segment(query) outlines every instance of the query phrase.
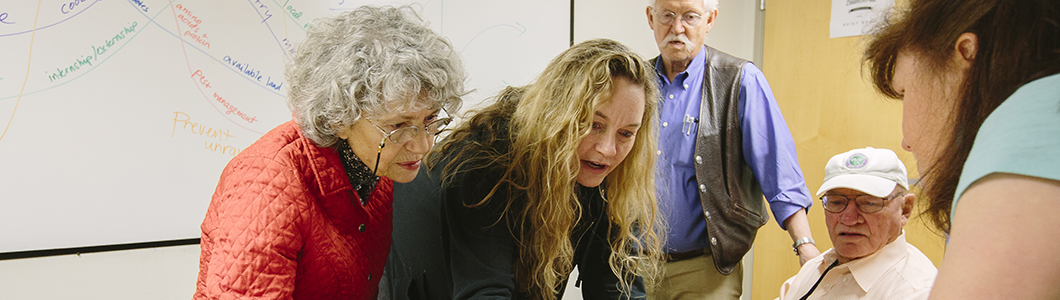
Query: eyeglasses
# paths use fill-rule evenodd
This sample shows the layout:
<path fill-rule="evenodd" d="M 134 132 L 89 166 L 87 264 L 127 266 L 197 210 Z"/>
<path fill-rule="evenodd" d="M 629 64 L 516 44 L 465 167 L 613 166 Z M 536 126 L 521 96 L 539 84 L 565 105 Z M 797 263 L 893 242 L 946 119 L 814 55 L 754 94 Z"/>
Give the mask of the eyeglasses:
<path fill-rule="evenodd" d="M 376 174 L 378 169 L 379 160 L 382 150 L 385 146 L 387 140 L 389 140 L 393 143 L 398 144 L 402 144 L 415 138 L 422 130 L 433 137 L 443 131 L 452 120 L 452 118 L 446 117 L 444 118 L 440 118 L 425 125 L 423 129 L 416 126 L 410 126 L 398 128 L 388 132 L 384 130 L 379 126 L 369 120 L 367 121 L 374 126 L 384 134 L 383 139 L 379 142 L 375 167 L 373 169 L 373 174 Z"/>
<path fill-rule="evenodd" d="M 398 144 L 404 143 L 411 140 L 416 137 L 421 130 L 421 128 L 414 126 L 410 126 L 398 128 L 391 131 L 387 132 L 373 122 L 368 121 L 384 134 L 384 140 L 389 140 L 393 143 Z M 441 118 L 425 125 L 424 131 L 431 135 L 436 135 L 445 129 L 446 127 L 453 119 L 447 117 L 445 118 Z M 379 142 L 382 148 L 384 141 Z"/>
<path fill-rule="evenodd" d="M 697 13 L 691 12 L 686 12 L 680 16 L 681 21 L 687 26 L 695 26 L 699 24 L 703 19 L 701 15 Z M 665 11 L 658 14 L 654 14 L 656 19 L 659 23 L 664 25 L 668 25 L 672 24 L 674 20 L 678 17 L 674 12 L 669 11 Z"/>
<path fill-rule="evenodd" d="M 890 200 L 902 195 L 904 193 L 896 193 L 885 198 L 881 198 L 869 195 L 863 195 L 859 196 L 854 199 L 856 205 L 859 210 L 865 213 L 875 213 L 881 210 L 886 205 L 885 201 Z M 849 197 L 842 195 L 836 195 L 826 194 L 820 198 L 823 203 L 823 207 L 826 211 L 834 213 L 839 213 L 845 210 L 850 201 Z"/>

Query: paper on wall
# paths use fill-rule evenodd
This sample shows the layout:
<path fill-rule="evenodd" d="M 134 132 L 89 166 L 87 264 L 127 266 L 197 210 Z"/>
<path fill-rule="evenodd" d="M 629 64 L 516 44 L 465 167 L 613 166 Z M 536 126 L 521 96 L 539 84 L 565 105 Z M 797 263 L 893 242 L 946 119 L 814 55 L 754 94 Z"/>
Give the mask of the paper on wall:
<path fill-rule="evenodd" d="M 870 31 L 894 5 L 894 0 L 833 0 L 830 24 L 830 38 L 846 37 L 851 36 L 864 35 Z"/>

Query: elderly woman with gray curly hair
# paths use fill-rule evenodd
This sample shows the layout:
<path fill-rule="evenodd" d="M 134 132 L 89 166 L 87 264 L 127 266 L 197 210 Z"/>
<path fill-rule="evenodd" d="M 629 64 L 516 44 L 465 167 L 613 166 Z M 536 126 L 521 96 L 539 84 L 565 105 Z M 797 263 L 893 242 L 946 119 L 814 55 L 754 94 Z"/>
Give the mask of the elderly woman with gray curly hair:
<path fill-rule="evenodd" d="M 316 20 L 285 70 L 290 89 L 287 101 L 295 119 L 276 127 L 234 158 L 224 169 L 202 225 L 200 267 L 194 299 L 374 299 L 391 242 L 393 182 L 409 182 L 416 177 L 423 157 L 434 145 L 434 137 L 451 119 L 439 116 L 443 110 L 454 111 L 460 107 L 466 77 L 457 54 L 446 39 L 431 31 L 410 7 L 362 7 L 335 17 Z"/>

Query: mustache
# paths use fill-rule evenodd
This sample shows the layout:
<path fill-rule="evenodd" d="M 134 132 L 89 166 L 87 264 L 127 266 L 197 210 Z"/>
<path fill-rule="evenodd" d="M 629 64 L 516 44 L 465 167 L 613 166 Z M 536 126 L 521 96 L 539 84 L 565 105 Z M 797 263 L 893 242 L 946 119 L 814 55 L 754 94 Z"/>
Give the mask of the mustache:
<path fill-rule="evenodd" d="M 841 234 L 842 233 L 850 233 L 868 236 L 868 233 L 864 232 L 864 230 L 863 230 L 849 226 L 839 225 L 837 225 L 835 229 L 836 232 Z"/>
<path fill-rule="evenodd" d="M 692 44 L 692 43 L 685 34 L 676 34 L 670 33 L 672 34 L 668 34 L 664 40 L 659 46 L 662 47 L 669 43 L 674 41 L 678 41 L 688 45 Z"/>

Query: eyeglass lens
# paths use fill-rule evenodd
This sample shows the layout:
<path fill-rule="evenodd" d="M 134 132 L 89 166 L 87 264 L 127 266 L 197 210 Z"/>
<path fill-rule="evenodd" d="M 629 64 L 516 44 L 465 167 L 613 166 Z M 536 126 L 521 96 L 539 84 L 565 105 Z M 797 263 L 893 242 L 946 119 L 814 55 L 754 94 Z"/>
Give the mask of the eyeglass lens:
<path fill-rule="evenodd" d="M 389 138 L 390 141 L 398 144 L 406 142 L 416 137 L 421 129 L 416 126 L 409 126 L 394 130 L 390 133 Z M 452 118 L 442 118 L 427 124 L 425 131 L 431 135 L 436 135 L 444 129 L 451 122 Z"/>
<path fill-rule="evenodd" d="M 866 213 L 874 213 L 879 211 L 883 208 L 885 199 L 868 195 L 862 195 L 854 199 L 854 201 L 859 210 Z M 822 197 L 823 203 L 823 208 L 828 211 L 836 213 L 844 211 L 851 201 L 847 196 L 839 195 L 826 195 Z"/>
<path fill-rule="evenodd" d="M 681 20 L 686 26 L 695 26 L 699 23 L 702 18 L 700 15 L 692 12 L 689 12 L 679 16 Z M 658 15 L 659 21 L 662 24 L 666 25 L 670 25 L 678 16 L 673 12 L 666 11 Z"/>

